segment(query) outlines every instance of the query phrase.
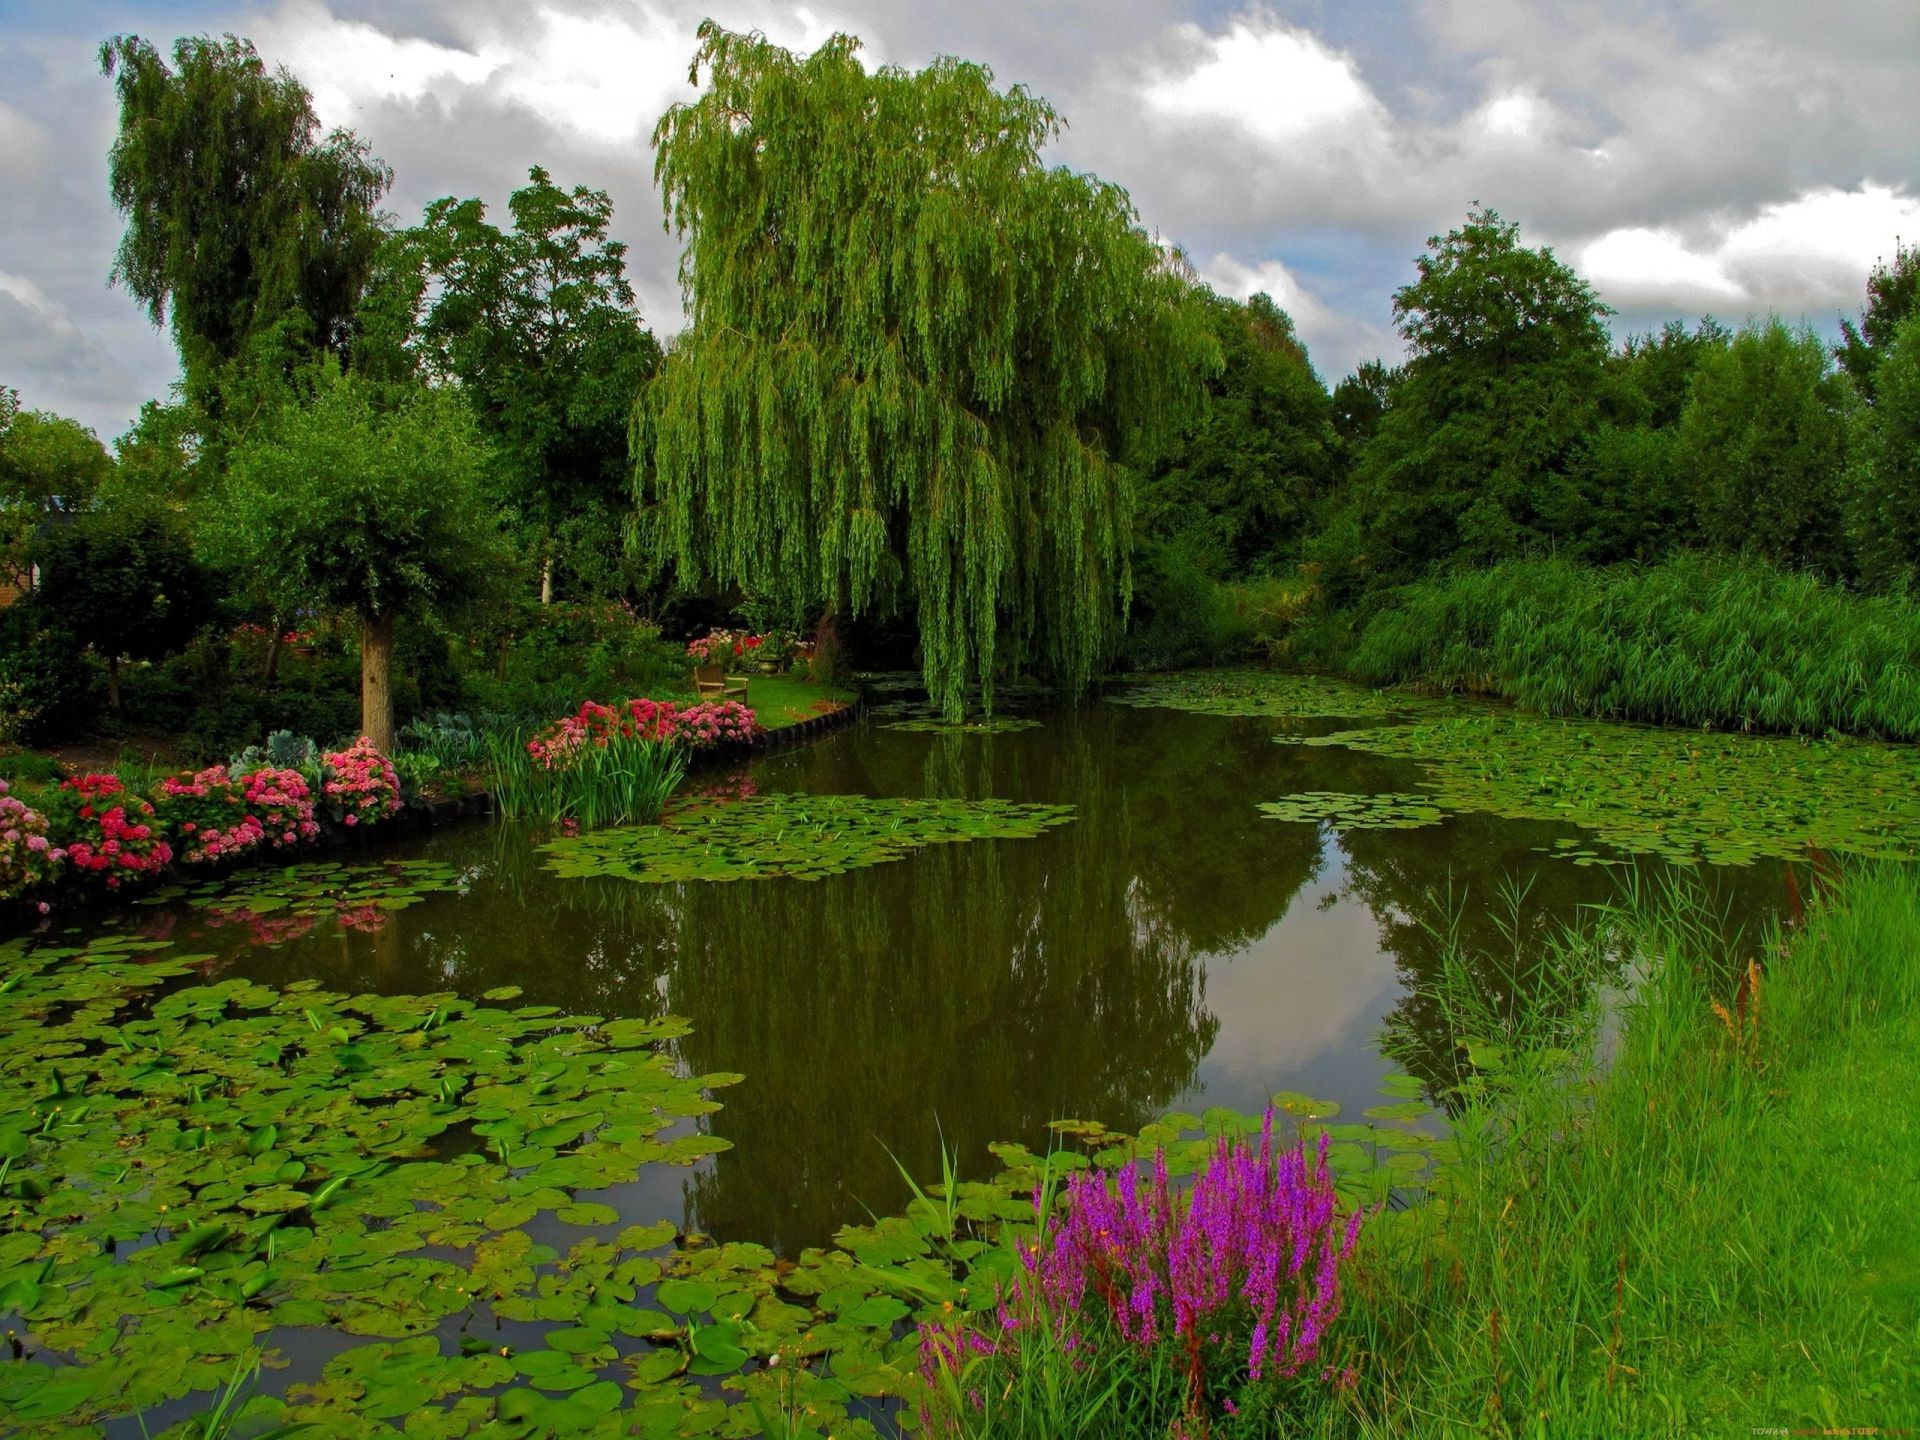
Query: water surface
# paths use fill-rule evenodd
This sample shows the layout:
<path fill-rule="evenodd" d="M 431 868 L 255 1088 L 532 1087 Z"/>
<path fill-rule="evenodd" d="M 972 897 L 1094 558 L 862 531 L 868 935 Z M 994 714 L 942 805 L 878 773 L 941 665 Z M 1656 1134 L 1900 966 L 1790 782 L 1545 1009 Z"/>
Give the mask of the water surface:
<path fill-rule="evenodd" d="M 1428 1047 L 1413 1069 L 1442 1074 L 1448 1061 L 1431 1002 L 1442 929 L 1452 925 L 1471 948 L 1514 955 L 1521 974 L 1544 957 L 1549 934 L 1617 894 L 1622 872 L 1543 854 L 1572 827 L 1470 814 L 1411 830 L 1348 829 L 1262 817 L 1256 804 L 1301 791 L 1406 791 L 1421 788 L 1414 765 L 1348 749 L 1274 744 L 1281 722 L 1099 704 L 1036 712 L 1038 728 L 993 735 L 900 732 L 872 717 L 799 749 L 699 779 L 726 790 L 1008 799 L 1074 806 L 1073 822 L 1034 838 L 935 845 L 899 861 L 821 879 L 649 885 L 613 878 L 563 879 L 548 872 L 536 833 L 512 824 L 471 822 L 369 848 L 457 866 L 461 887 L 403 909 L 302 926 L 275 914 L 212 926 L 205 908 L 151 906 L 136 922 L 148 933 L 215 956 L 207 972 L 277 984 L 309 978 L 334 991 L 479 995 L 518 985 L 524 1002 L 606 1017 L 687 1016 L 694 1029 L 679 1045 L 690 1072 L 743 1072 L 711 1126 L 734 1146 L 691 1172 L 657 1166 L 609 1199 L 632 1221 L 660 1218 L 791 1254 L 905 1200 L 893 1156 L 921 1175 L 938 1174 L 942 1139 L 970 1173 L 989 1173 L 993 1140 L 1045 1144 L 1047 1121 L 1079 1116 L 1127 1131 L 1172 1108 L 1258 1110 L 1274 1090 L 1302 1090 L 1357 1110 L 1378 1102 L 1386 1028 Z M 1776 861 L 1704 873 L 1739 918 L 1759 919 L 1784 896 L 1783 865 Z"/>

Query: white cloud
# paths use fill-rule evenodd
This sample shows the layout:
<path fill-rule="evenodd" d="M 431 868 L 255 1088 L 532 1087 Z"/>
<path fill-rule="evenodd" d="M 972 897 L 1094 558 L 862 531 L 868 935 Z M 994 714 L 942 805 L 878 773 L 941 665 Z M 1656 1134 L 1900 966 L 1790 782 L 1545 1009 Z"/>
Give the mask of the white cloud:
<path fill-rule="evenodd" d="M 1223 34 L 1209 34 L 1195 24 L 1181 27 L 1185 47 L 1199 62 L 1179 73 L 1167 74 L 1148 86 L 1144 95 L 1150 106 L 1175 119 L 1225 120 L 1268 143 L 1284 143 L 1356 128 L 1372 132 L 1384 121 L 1384 109 L 1360 77 L 1352 58 L 1333 51 L 1310 32 L 1291 27 L 1269 15 L 1255 14 L 1234 21 Z"/>
<path fill-rule="evenodd" d="M 511 59 L 505 52 L 477 53 L 418 37 L 396 37 L 368 23 L 337 18 L 322 0 L 288 0 L 277 11 L 252 25 L 251 36 L 269 62 L 285 65 L 307 87 L 325 124 L 352 127 L 359 111 L 373 101 L 417 102 L 450 86 L 483 85 Z"/>
<path fill-rule="evenodd" d="M 1619 227 L 1581 245 L 1576 264 L 1606 300 L 1623 310 L 1662 307 L 1700 311 L 1776 310 L 1789 315 L 1855 308 L 1861 299 L 1866 274 L 1877 259 L 1889 255 L 1896 237 L 1920 235 L 1920 196 L 1882 185 L 1866 184 L 1850 190 L 1824 186 L 1707 227 L 1691 241 L 1676 227 Z"/>
<path fill-rule="evenodd" d="M 32 119 L 5 101 L 0 99 L 0 181 L 12 184 L 29 182 L 38 176 L 47 149 L 45 132 Z"/>

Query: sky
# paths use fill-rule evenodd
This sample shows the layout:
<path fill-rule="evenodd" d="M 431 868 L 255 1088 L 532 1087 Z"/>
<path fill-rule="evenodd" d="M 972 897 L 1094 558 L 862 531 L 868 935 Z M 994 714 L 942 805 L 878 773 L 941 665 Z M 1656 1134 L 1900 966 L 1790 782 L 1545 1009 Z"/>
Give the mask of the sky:
<path fill-rule="evenodd" d="M 1329 384 L 1369 357 L 1401 358 L 1391 305 L 1430 236 L 1456 226 L 1476 202 L 1492 206 L 1584 274 L 1613 308 L 1615 338 L 1708 313 L 1733 324 L 1771 312 L 1830 333 L 1862 304 L 1868 268 L 1920 229 L 1920 4 L 1913 0 L 1578 0 L 1316 0 L 1247 4 L 1200 0 L 533 0 L 0 0 L 0 382 L 18 388 L 24 406 L 73 415 L 110 440 L 178 375 L 171 342 L 108 277 L 122 226 L 107 197 L 106 160 L 117 112 L 95 54 L 105 36 L 135 32 L 164 47 L 183 33 L 239 33 L 308 86 L 324 123 L 354 129 L 397 173 L 386 209 L 409 224 L 438 196 L 477 196 L 497 210 L 537 163 L 559 182 L 607 189 L 644 315 L 662 333 L 682 324 L 674 239 L 663 230 L 649 137 L 664 108 L 693 95 L 686 70 L 703 16 L 805 50 L 838 30 L 860 36 L 868 63 L 919 67 L 943 53 L 980 61 L 1052 101 L 1069 125 L 1047 158 L 1125 185 L 1145 225 L 1180 248 L 1223 294 L 1266 292 L 1290 312 Z"/>

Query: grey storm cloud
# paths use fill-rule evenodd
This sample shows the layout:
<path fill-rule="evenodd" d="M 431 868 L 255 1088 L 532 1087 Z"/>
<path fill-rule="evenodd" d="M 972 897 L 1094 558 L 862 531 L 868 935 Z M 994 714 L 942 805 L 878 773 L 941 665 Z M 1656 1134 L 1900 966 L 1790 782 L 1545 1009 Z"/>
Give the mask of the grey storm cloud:
<path fill-rule="evenodd" d="M 397 172 L 388 209 L 407 222 L 438 195 L 476 195 L 497 206 L 533 166 L 610 191 L 643 309 L 665 331 L 680 325 L 675 242 L 661 228 L 648 136 L 665 105 L 691 96 L 686 67 L 704 14 L 802 49 L 841 29 L 862 36 L 869 62 L 918 66 L 939 54 L 963 54 L 1048 97 L 1068 120 L 1053 157 L 1127 185 L 1149 227 L 1185 249 L 1208 281 L 1235 295 L 1264 288 L 1293 313 L 1324 375 L 1398 348 L 1389 306 L 1427 235 L 1450 227 L 1476 201 L 1493 205 L 1581 269 L 1620 312 L 1616 331 L 1709 312 L 1734 321 L 1770 310 L 1825 326 L 1859 305 L 1868 264 L 1920 230 L 1920 183 L 1909 138 L 1920 125 L 1920 5 L 1898 0 L 1813 8 L 1786 0 L 1630 0 L 1604 6 L 1560 0 L 1405 0 L 1238 5 L 1207 0 L 986 0 L 949 4 L 867 0 L 691 0 L 274 0 L 252 3 L 12 6 L 0 20 L 0 381 L 18 386 L 27 404 L 71 413 L 111 436 L 174 378 L 170 351 L 127 295 L 104 285 L 119 227 L 104 193 L 113 99 L 92 58 L 105 33 L 132 29 L 163 45 L 183 31 L 243 33 L 309 85 L 326 121 L 356 129 Z"/>

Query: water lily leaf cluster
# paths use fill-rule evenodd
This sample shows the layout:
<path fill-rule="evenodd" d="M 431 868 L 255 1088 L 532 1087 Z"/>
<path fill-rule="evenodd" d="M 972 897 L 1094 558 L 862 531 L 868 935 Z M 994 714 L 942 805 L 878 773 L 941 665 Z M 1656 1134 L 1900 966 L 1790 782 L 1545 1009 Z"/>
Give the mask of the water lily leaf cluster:
<path fill-rule="evenodd" d="M 1329 823 L 1341 829 L 1413 829 L 1439 823 L 1448 815 L 1429 795 L 1397 792 L 1351 793 L 1312 791 L 1293 794 L 1278 801 L 1260 803 L 1259 810 L 1270 818 L 1309 823 Z"/>
<path fill-rule="evenodd" d="M 1311 737 L 1277 736 L 1279 742 L 1343 747 L 1420 762 L 1437 808 L 1576 824 L 1617 849 L 1677 860 L 1737 865 L 1804 854 L 1809 847 L 1873 856 L 1912 857 L 1920 831 L 1920 751 L 1848 740 L 1801 740 L 1568 721 L 1505 711 L 1476 711 L 1416 724 L 1384 726 Z"/>
<path fill-rule="evenodd" d="M 318 1327 L 383 1341 L 493 1335 L 508 1320 L 630 1326 L 629 1312 L 602 1315 L 660 1277 L 652 1251 L 672 1237 L 672 1226 L 584 1240 L 564 1255 L 527 1234 L 534 1218 L 600 1230 L 620 1217 L 582 1194 L 631 1180 L 643 1166 L 689 1163 L 726 1146 L 697 1123 L 719 1107 L 709 1092 L 740 1077 L 682 1075 L 667 1044 L 686 1030 L 677 1020 L 599 1022 L 537 1006 L 509 1010 L 447 996 L 341 996 L 301 983 L 279 990 L 240 980 L 178 985 L 204 956 L 172 954 L 150 942 L 116 938 L 84 948 L 0 949 L 0 1074 L 15 1099 L 0 1121 L 0 1309 L 28 1338 L 30 1354 L 0 1368 L 0 1409 L 30 1434 L 85 1434 L 101 1416 L 130 1413 L 221 1383 L 268 1331 Z M 366 1364 L 364 1376 L 329 1375 L 306 1398 L 389 1418 L 455 1391 L 515 1381 L 540 1391 L 546 1349 L 462 1354 L 457 1337 L 428 1365 Z"/>
<path fill-rule="evenodd" d="M 1394 691 L 1384 691 L 1333 678 L 1247 668 L 1191 671 L 1129 678 L 1124 687 L 1104 697 L 1113 703 L 1146 708 L 1169 708 L 1196 713 L 1235 717 L 1290 719 L 1369 718 L 1438 712 L 1452 707 L 1450 702 Z"/>
<path fill-rule="evenodd" d="M 551 841 L 544 848 L 550 869 L 569 877 L 613 876 L 650 883 L 775 878 L 816 879 L 902 858 L 925 846 L 981 839 L 1030 838 L 1071 819 L 1073 807 L 993 800 L 933 799 L 774 793 L 727 803 L 688 807 L 665 817 L 659 825 L 602 831 Z"/>
<path fill-rule="evenodd" d="M 144 899 L 143 904 L 166 905 L 183 898 L 196 907 L 263 915 L 291 915 L 318 919 L 368 907 L 388 912 L 405 909 L 432 894 L 452 892 L 459 886 L 459 871 L 446 863 L 418 859 L 394 860 L 366 863 L 315 862 L 241 872 L 228 879 L 187 887 L 167 887 Z"/>
<path fill-rule="evenodd" d="M 914 1318 L 940 1308 L 990 1309 L 1008 1257 L 1000 1227 L 1028 1223 L 1040 1167 L 1116 1166 L 1165 1145 L 1176 1174 L 1195 1169 L 1219 1134 L 1248 1132 L 1259 1121 L 1224 1110 L 1170 1116 L 1133 1137 L 1067 1121 L 1044 1159 L 1016 1143 L 995 1147 L 1000 1173 L 919 1195 L 903 1213 L 839 1231 L 834 1244 L 785 1260 L 755 1243 L 719 1243 L 625 1214 L 598 1198 L 651 1165 L 684 1165 L 726 1146 L 700 1126 L 719 1106 L 710 1092 L 742 1077 L 682 1074 L 671 1045 L 687 1032 L 680 1020 L 607 1020 L 449 996 L 346 996 L 303 982 L 279 990 L 239 980 L 192 984 L 199 957 L 127 936 L 84 947 L 0 948 L 0 1075 L 18 1100 L 0 1121 L 0 1315 L 23 1336 L 24 1354 L 0 1365 L 0 1411 L 20 1436 L 100 1436 L 105 1420 L 198 1394 L 208 1403 L 251 1355 L 268 1352 L 267 1381 L 246 1408 L 249 1424 L 310 1423 L 329 1436 L 750 1436 L 781 1415 L 795 1435 L 875 1436 L 874 1418 L 914 1398 Z M 1444 1143 L 1416 1126 L 1424 1107 L 1383 1107 L 1372 1125 L 1339 1125 L 1337 1104 L 1283 1093 L 1274 1102 L 1310 1139 L 1326 1127 L 1347 1201 L 1373 1205 L 1444 1154 Z M 296 1383 L 273 1382 L 275 1356 L 323 1330 L 355 1340 Z"/>
<path fill-rule="evenodd" d="M 1004 715 L 954 721 L 928 717 L 912 717 L 883 722 L 880 728 L 917 733 L 989 735 L 1025 731 L 1039 728 L 1041 722 L 1028 718 Z"/>

